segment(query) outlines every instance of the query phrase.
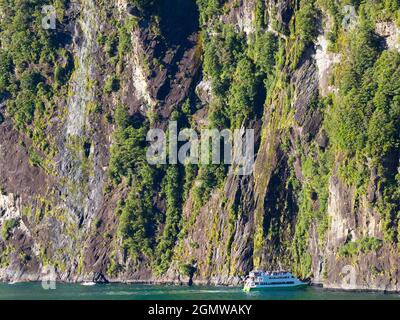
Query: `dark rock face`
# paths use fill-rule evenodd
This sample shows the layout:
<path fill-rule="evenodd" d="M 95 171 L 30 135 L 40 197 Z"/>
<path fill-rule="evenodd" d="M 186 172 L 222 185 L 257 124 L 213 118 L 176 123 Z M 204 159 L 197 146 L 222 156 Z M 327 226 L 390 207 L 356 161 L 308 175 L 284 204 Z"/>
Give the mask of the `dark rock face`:
<path fill-rule="evenodd" d="M 128 4 L 127 6 L 127 10 L 128 14 L 129 14 L 136 17 L 140 17 L 140 13 L 141 14 L 138 8 L 135 6 L 131 4 Z"/>
<path fill-rule="evenodd" d="M 280 1 L 274 0 L 277 10 L 277 19 L 280 24 L 280 25 L 284 26 L 285 29 L 288 30 L 289 23 L 292 16 L 294 12 L 294 10 L 291 6 L 291 2 L 290 0 L 286 0 Z"/>
<path fill-rule="evenodd" d="M 311 105 L 312 101 L 318 97 L 318 89 L 319 85 L 316 65 L 312 57 L 314 53 L 314 48 L 310 46 L 303 55 L 292 77 L 292 82 L 296 89 L 297 94 L 294 103 L 294 107 L 296 111 L 295 119 L 301 128 L 301 137 L 303 141 L 310 142 L 319 131 L 323 117 L 321 113 L 318 109 L 314 109 Z"/>
<path fill-rule="evenodd" d="M 92 281 L 97 284 L 105 284 L 109 283 L 109 282 L 104 275 L 100 272 L 95 272 L 97 273 L 94 273 Z"/>
<path fill-rule="evenodd" d="M 323 129 L 318 136 L 316 141 L 317 141 L 318 146 L 322 149 L 324 149 L 328 146 L 329 140 L 329 139 L 325 131 Z"/>
<path fill-rule="evenodd" d="M 371 173 L 370 180 L 367 191 L 367 196 L 368 200 L 370 203 L 374 203 L 377 197 L 377 186 L 379 179 L 379 177 L 377 173 L 377 169 L 375 166 L 373 169 L 372 167 Z"/>
<path fill-rule="evenodd" d="M 199 27 L 199 12 L 195 1 L 179 0 L 170 0 L 166 1 L 161 1 L 161 31 L 165 37 L 168 44 L 170 45 L 180 44 L 192 34 L 192 33 L 197 31 Z"/>

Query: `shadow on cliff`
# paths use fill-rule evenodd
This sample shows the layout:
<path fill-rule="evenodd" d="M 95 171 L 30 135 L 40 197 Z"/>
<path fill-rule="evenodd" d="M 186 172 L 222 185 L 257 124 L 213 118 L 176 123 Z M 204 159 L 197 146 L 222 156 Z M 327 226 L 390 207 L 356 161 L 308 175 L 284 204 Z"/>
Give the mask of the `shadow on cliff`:
<path fill-rule="evenodd" d="M 178 45 L 186 42 L 188 37 L 199 29 L 199 12 L 195 0 L 161 0 L 160 6 L 161 28 L 162 33 L 169 45 Z"/>

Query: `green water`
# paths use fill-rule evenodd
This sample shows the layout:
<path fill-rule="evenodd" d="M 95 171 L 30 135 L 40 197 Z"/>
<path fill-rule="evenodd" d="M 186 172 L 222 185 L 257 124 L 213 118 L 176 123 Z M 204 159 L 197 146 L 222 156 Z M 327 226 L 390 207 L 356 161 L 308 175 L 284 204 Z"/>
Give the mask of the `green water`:
<path fill-rule="evenodd" d="M 154 300 L 185 300 L 189 299 L 206 300 L 228 300 L 232 299 L 239 300 L 253 299 L 262 300 L 302 300 L 315 299 L 320 300 L 343 299 L 350 299 L 354 300 L 365 299 L 400 299 L 400 295 L 396 294 L 346 292 L 330 291 L 315 287 L 311 287 L 295 290 L 278 290 L 274 291 L 243 293 L 240 287 L 225 287 L 195 286 L 191 287 L 183 286 L 139 285 L 117 284 L 86 286 L 78 284 L 67 284 L 57 283 L 56 290 L 44 290 L 40 283 L 24 283 L 10 284 L 2 283 L 0 286 L 0 300 L 10 299 L 57 300 Z"/>

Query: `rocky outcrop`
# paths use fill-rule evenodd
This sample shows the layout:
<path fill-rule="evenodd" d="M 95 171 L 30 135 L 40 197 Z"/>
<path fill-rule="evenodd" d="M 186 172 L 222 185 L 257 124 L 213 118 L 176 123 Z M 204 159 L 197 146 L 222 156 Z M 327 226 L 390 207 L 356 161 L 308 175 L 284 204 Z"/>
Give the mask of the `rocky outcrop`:
<path fill-rule="evenodd" d="M 328 52 L 328 41 L 324 35 L 320 35 L 318 38 L 318 41 L 316 45 L 317 48 L 315 56 L 316 63 L 318 68 L 319 82 L 322 96 L 326 96 L 330 93 L 334 92 L 334 86 L 330 85 L 330 81 L 332 76 L 332 67 L 336 64 L 340 62 L 340 55 L 334 53 Z"/>
<path fill-rule="evenodd" d="M 99 272 L 95 272 L 97 273 L 94 273 L 92 281 L 93 282 L 97 284 L 105 284 L 109 283 L 109 282 L 105 276 L 101 273 Z"/>
<path fill-rule="evenodd" d="M 226 6 L 230 7 L 228 14 L 221 17 L 222 22 L 227 23 L 231 23 L 236 27 L 238 32 L 244 32 L 248 37 L 255 32 L 255 8 L 256 2 L 253 0 L 244 0 L 241 6 L 237 6 L 233 0 Z"/>
<path fill-rule="evenodd" d="M 384 244 L 375 249 L 367 252 L 359 253 L 355 256 L 351 257 L 342 257 L 339 253 L 340 248 L 347 243 L 358 241 L 369 237 L 381 239 L 383 238 L 380 214 L 370 207 L 365 197 L 357 207 L 353 201 L 354 197 L 354 189 L 347 187 L 336 177 L 332 177 L 330 181 L 330 188 L 329 205 L 328 210 L 331 220 L 327 244 L 324 254 L 326 264 L 324 266 L 325 277 L 322 281 L 327 288 L 344 289 L 399 291 L 397 279 L 398 275 L 397 266 L 399 259 L 397 249 L 390 244 Z"/>
<path fill-rule="evenodd" d="M 396 50 L 400 53 L 400 28 L 398 27 L 397 26 L 395 22 L 391 21 L 387 22 L 378 22 L 376 25 L 376 33 L 380 36 L 384 38 L 389 49 Z"/>

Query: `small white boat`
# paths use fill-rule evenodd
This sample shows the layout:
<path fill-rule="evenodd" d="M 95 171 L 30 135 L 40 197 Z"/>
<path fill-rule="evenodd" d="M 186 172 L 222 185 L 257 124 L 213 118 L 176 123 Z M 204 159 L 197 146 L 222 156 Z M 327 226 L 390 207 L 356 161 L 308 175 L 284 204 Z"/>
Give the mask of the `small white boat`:
<path fill-rule="evenodd" d="M 81 285 L 86 286 L 93 286 L 97 284 L 94 282 L 84 282 L 82 283 L 81 284 Z"/>
<path fill-rule="evenodd" d="M 274 272 L 266 271 L 268 272 L 260 271 L 252 271 L 246 279 L 245 281 L 244 290 L 245 292 L 249 292 L 253 290 L 260 290 L 290 288 L 298 288 L 307 286 L 311 283 L 301 281 L 295 277 L 289 272 L 284 271 Z"/>

